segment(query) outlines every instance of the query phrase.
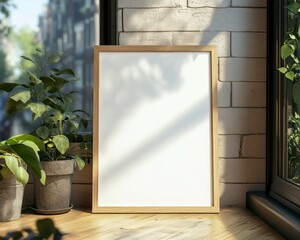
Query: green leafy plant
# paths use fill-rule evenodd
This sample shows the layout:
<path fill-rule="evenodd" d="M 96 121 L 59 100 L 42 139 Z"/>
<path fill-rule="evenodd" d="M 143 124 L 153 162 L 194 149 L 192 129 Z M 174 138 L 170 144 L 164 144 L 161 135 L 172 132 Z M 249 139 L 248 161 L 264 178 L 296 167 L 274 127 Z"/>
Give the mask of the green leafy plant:
<path fill-rule="evenodd" d="M 300 71 L 299 52 L 300 30 L 300 26 L 299 22 L 300 16 L 300 0 L 289 0 L 286 7 L 287 13 L 287 28 L 284 41 L 282 46 L 280 52 L 283 64 L 283 66 L 278 69 L 285 77 L 291 84 L 292 92 L 292 107 L 289 113 L 288 122 L 288 132 L 287 136 L 288 150 L 288 162 L 289 166 L 288 171 L 288 178 L 294 182 L 300 184 L 300 153 L 299 149 L 300 137 L 300 117 L 298 113 L 297 114 L 300 102 Z"/>
<path fill-rule="evenodd" d="M 0 236 L 0 240 L 37 240 L 52 239 L 59 240 L 63 238 L 63 234 L 56 228 L 54 223 L 51 219 L 47 218 L 43 219 L 37 220 L 36 225 L 38 231 L 34 232 L 31 228 L 25 228 L 19 231 L 13 231 L 9 232 L 4 236 Z"/>
<path fill-rule="evenodd" d="M 300 15 L 299 8 L 300 10 L 300 5 L 299 1 L 294 0 L 289 2 L 289 5 L 285 8 L 287 8 L 288 18 L 288 25 L 285 39 L 283 44 L 281 47 L 281 57 L 284 61 L 284 65 L 278 69 L 281 73 L 283 73 L 285 77 L 293 82 L 293 98 L 296 104 L 300 104 L 300 69 L 299 60 L 297 52 L 299 44 L 300 36 L 300 28 L 299 19 Z"/>
<path fill-rule="evenodd" d="M 296 183 L 300 184 L 300 155 L 299 157 L 300 149 L 300 120 L 300 116 L 299 114 L 295 112 L 294 115 L 290 115 L 288 120 L 290 127 L 289 125 L 288 140 L 288 156 L 289 166 L 290 166 L 288 170 L 289 172 L 289 177 Z"/>
<path fill-rule="evenodd" d="M 43 140 L 46 146 L 46 150 L 41 159 L 50 161 L 67 159 L 71 156 L 67 155 L 70 144 L 68 136 L 77 135 L 82 127 L 87 127 L 89 116 L 86 112 L 80 109 L 74 109 L 75 91 L 68 91 L 68 84 L 79 80 L 75 75 L 72 69 L 68 68 L 59 69 L 55 66 L 61 61 L 62 53 L 56 52 L 47 53 L 41 49 L 36 49 L 38 54 L 36 60 L 22 55 L 23 60 L 27 61 L 35 67 L 35 71 L 30 70 L 26 70 L 28 78 L 20 83 L 0 83 L 0 89 L 10 93 L 6 106 L 6 112 L 13 117 L 18 112 L 22 112 L 27 111 L 31 112 L 33 121 L 38 123 L 38 126 L 33 130 L 33 134 Z M 84 162 L 79 156 L 72 156 L 81 170 L 84 166 Z"/>
<path fill-rule="evenodd" d="M 8 178 L 13 174 L 16 178 L 16 180 L 24 185 L 26 185 L 29 179 L 29 175 L 25 167 L 26 164 L 34 173 L 40 180 L 42 184 L 45 184 L 46 175 L 42 168 L 40 163 L 39 152 L 45 150 L 44 143 L 39 139 L 31 135 L 27 134 L 20 135 L 14 136 L 4 141 L 0 142 L 0 181 L 4 179 Z"/>

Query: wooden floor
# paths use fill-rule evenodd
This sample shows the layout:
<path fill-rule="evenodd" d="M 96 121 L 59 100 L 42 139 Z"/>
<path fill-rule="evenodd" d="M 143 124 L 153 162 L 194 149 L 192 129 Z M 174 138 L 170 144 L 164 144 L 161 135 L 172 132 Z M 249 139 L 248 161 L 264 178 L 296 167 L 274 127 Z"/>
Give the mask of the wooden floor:
<path fill-rule="evenodd" d="M 26 227 L 35 228 L 35 220 L 43 218 L 50 217 L 55 221 L 55 225 L 63 232 L 67 234 L 63 239 L 71 239 L 75 240 L 80 239 L 100 240 L 104 239 L 113 240 L 119 239 L 120 240 L 162 240 L 180 240 L 206 239 L 208 240 L 237 239 L 245 240 L 250 239 L 261 240 L 278 240 L 283 238 L 249 211 L 241 208 L 230 208 L 221 210 L 221 214 L 92 214 L 87 211 L 77 210 L 71 210 L 71 212 L 64 214 L 51 216 L 35 215 L 30 212 L 22 214 L 21 218 L 15 221 L 4 223 L 0 223 L 0 236 L 4 235 L 7 231 L 16 230 Z"/>

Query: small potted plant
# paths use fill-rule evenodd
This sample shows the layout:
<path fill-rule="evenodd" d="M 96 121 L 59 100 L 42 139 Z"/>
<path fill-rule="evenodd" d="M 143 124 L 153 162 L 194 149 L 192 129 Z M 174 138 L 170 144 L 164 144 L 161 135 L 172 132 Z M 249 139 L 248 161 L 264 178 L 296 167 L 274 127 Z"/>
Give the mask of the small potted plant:
<path fill-rule="evenodd" d="M 40 163 L 39 152 L 45 150 L 44 144 L 40 139 L 28 134 L 20 135 L 14 136 L 4 141 L 0 142 L 0 214 L 0 221 L 9 221 L 17 219 L 20 217 L 23 198 L 24 187 L 27 183 L 29 179 L 29 175 L 26 168 L 30 168 L 42 184 L 45 184 L 45 172 L 43 171 Z"/>
<path fill-rule="evenodd" d="M 36 69 L 35 73 L 27 69 L 28 78 L 26 82 L 18 83 L 4 83 L 0 84 L 0 89 L 10 92 L 10 95 L 6 107 L 7 114 L 13 115 L 19 111 L 31 111 L 33 121 L 38 123 L 36 127 L 33 131 L 33 134 L 45 142 L 45 150 L 41 154 L 41 162 L 47 176 L 47 180 L 45 186 L 41 185 L 37 180 L 34 181 L 35 195 L 35 210 L 44 213 L 58 213 L 67 212 L 70 208 L 71 182 L 75 164 L 79 170 L 84 168 L 85 162 L 77 155 L 69 155 L 70 142 L 69 138 L 78 134 L 81 128 L 87 126 L 89 120 L 89 116 L 85 111 L 78 109 L 74 109 L 75 91 L 68 91 L 67 86 L 68 84 L 79 80 L 75 75 L 71 68 L 60 69 L 52 67 L 60 62 L 63 53 L 53 52 L 48 54 L 40 49 L 36 49 L 39 54 L 39 59 L 33 59 L 28 57 L 22 56 L 24 60 L 33 64 Z"/>

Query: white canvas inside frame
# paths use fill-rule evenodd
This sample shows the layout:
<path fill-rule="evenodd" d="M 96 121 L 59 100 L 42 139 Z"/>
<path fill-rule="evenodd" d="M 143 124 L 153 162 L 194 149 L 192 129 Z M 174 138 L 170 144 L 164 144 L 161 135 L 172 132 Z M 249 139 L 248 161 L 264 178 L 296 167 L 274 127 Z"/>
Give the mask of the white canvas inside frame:
<path fill-rule="evenodd" d="M 199 206 L 208 207 L 213 205 L 212 157 L 211 82 L 210 52 L 101 52 L 99 58 L 99 109 L 98 196 L 98 207 L 180 207 Z"/>

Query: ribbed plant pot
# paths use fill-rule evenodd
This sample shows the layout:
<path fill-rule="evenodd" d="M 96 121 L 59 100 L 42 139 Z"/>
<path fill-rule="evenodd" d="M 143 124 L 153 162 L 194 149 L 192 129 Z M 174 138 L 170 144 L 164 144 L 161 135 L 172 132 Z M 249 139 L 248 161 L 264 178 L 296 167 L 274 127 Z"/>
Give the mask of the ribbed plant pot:
<path fill-rule="evenodd" d="M 38 179 L 34 176 L 34 184 L 35 204 L 35 208 L 39 210 L 43 210 L 48 211 L 47 213 L 51 214 L 51 210 L 53 210 L 53 214 L 65 209 L 69 209 L 70 205 L 71 190 L 72 184 L 72 178 L 74 171 L 75 165 L 74 160 L 62 160 L 58 161 L 41 161 L 42 166 L 46 174 L 46 184 L 42 185 Z"/>
<path fill-rule="evenodd" d="M 0 220 L 1 222 L 6 221 L 11 221 L 20 218 L 21 214 L 23 198 L 24 190 L 24 186 L 16 180 L 16 178 L 12 175 L 10 178 L 0 181 Z"/>

